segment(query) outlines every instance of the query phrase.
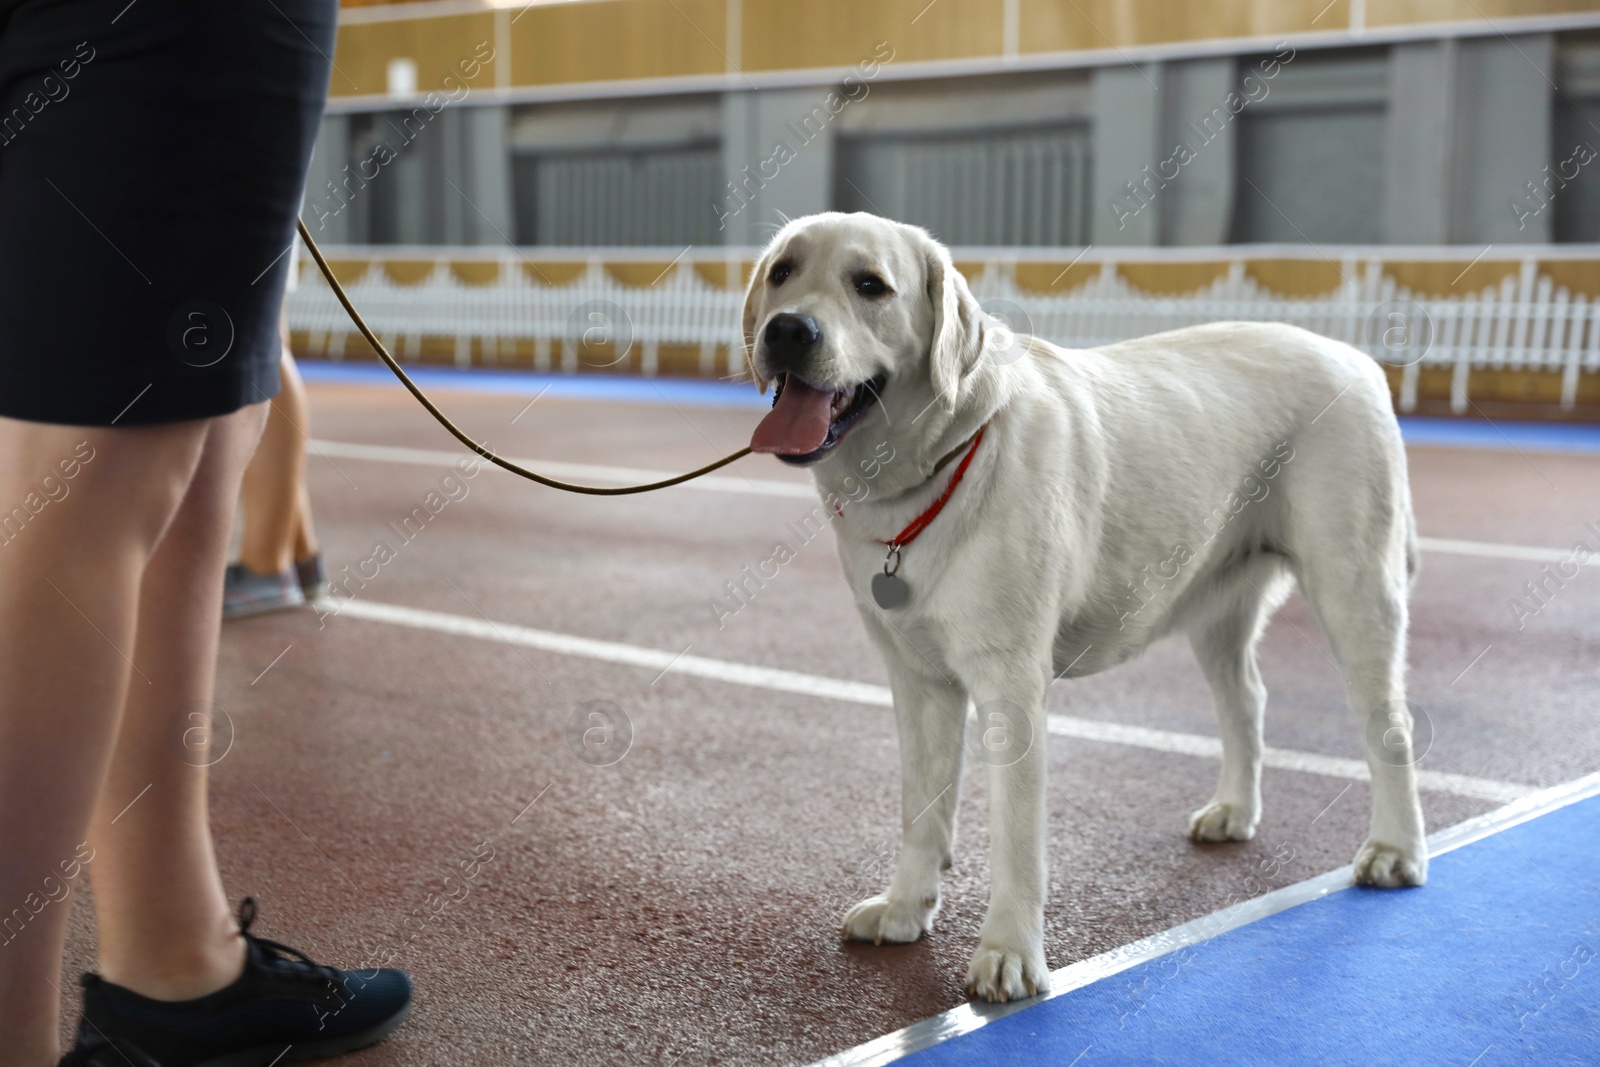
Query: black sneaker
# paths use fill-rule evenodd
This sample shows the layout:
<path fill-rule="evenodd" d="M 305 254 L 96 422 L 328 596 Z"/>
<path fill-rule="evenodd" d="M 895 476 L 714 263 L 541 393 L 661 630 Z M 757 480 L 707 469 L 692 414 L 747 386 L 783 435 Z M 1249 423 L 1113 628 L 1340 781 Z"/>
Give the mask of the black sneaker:
<path fill-rule="evenodd" d="M 202 998 L 179 1002 L 152 1000 L 90 974 L 83 975 L 84 1007 L 73 1050 L 61 1061 L 61 1067 L 264 1067 L 336 1055 L 374 1044 L 398 1027 L 410 1010 L 411 984 L 405 972 L 387 967 L 347 972 L 317 964 L 296 949 L 248 933 L 257 912 L 252 898 L 246 898 L 240 908 L 240 928 L 248 946 L 244 974 L 230 986 Z"/>

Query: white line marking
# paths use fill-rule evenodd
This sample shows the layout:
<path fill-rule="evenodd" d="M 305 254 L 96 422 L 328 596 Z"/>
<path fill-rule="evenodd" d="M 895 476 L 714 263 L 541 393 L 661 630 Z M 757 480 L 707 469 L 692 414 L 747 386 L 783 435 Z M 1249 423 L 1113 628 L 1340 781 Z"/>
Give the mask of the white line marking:
<path fill-rule="evenodd" d="M 653 649 L 367 600 L 319 600 L 317 607 L 336 615 L 532 648 L 542 651 L 661 671 L 672 666 L 674 673 L 783 692 L 881 707 L 893 707 L 889 687 Z M 1221 743 L 1217 738 L 1051 714 L 1047 728 L 1051 734 L 1209 759 L 1221 759 Z M 1358 781 L 1371 780 L 1364 761 L 1269 747 L 1263 751 L 1263 763 L 1269 767 Z M 1418 784 L 1423 789 L 1503 802 L 1527 796 L 1535 787 L 1444 772 L 1418 770 Z"/>
<path fill-rule="evenodd" d="M 1123 971 L 1353 885 L 1352 867 L 1348 866 L 1236 904 L 1184 924 L 1052 972 L 1050 992 L 1041 997 L 1004 1004 L 969 1003 L 819 1061 L 812 1067 L 877 1067 L 979 1028 L 994 1020 L 1079 989 Z M 1429 855 L 1433 858 L 1600 793 L 1600 772 L 1532 794 L 1503 807 L 1429 836 Z"/>
<path fill-rule="evenodd" d="M 310 443 L 324 455 L 357 460 L 426 466 L 452 465 L 463 458 L 472 456 L 471 452 L 411 448 L 316 439 Z M 1417 542 L 1424 551 L 1487 558 L 1540 562 L 1560 562 L 1572 554 L 1563 549 L 1422 537 Z M 622 483 L 664 479 L 680 472 L 525 458 L 512 460 L 556 477 L 581 478 Z M 768 479 L 734 478 L 711 475 L 687 483 L 679 488 L 741 494 L 782 497 L 817 501 L 818 495 L 812 484 Z M 1600 554 L 1589 560 L 1588 566 L 1600 566 Z"/>
<path fill-rule="evenodd" d="M 1056 715 L 1050 715 L 1048 725 L 1049 732 L 1056 735 L 1117 744 L 1202 758 L 1222 759 L 1221 740 L 1205 736 Z M 1505 803 L 1530 795 L 1536 787 L 1450 773 L 1417 769 L 1419 788 Z M 1267 767 L 1359 781 L 1370 781 L 1370 771 L 1365 761 L 1269 747 L 1263 748 L 1263 764 Z"/>
<path fill-rule="evenodd" d="M 1437 553 L 1534 562 L 1560 562 L 1570 558 L 1574 563 L 1578 561 L 1570 550 L 1450 539 L 1419 537 L 1417 542 L 1422 550 Z M 1583 565 L 1600 566 L 1600 556 L 1593 556 Z"/>
<path fill-rule="evenodd" d="M 507 623 L 494 623 L 451 614 L 363 600 L 333 598 L 316 602 L 318 606 L 337 615 L 516 645 L 549 652 L 660 671 L 674 665 L 674 673 L 804 695 L 886 707 L 892 706 L 889 687 L 825 678 L 781 669 L 760 667 L 529 628 Z"/>
<path fill-rule="evenodd" d="M 667 667 L 662 669 L 651 682 L 649 686 L 652 686 L 662 678 L 671 669 L 672 663 L 674 663 L 692 648 L 692 643 L 687 645 L 683 651 L 679 653 L 677 657 L 674 657 L 673 661 L 669 663 Z"/>

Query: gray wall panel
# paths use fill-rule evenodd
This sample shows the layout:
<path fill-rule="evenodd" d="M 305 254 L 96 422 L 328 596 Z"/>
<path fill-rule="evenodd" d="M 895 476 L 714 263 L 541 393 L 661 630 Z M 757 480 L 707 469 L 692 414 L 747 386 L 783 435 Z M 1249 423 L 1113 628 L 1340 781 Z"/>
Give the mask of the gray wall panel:
<path fill-rule="evenodd" d="M 871 211 L 925 227 L 949 244 L 1051 246 L 1084 244 L 1087 240 L 1091 164 L 1088 127 L 1081 123 L 1057 128 L 1010 130 L 943 136 L 897 136 L 867 135 L 842 139 L 836 202 L 841 210 Z"/>
<path fill-rule="evenodd" d="M 1239 182 L 1236 193 L 1232 239 L 1237 242 L 1377 243 L 1381 237 L 1382 159 L 1384 120 L 1383 109 L 1366 106 L 1288 109 L 1241 115 L 1239 122 Z"/>
<path fill-rule="evenodd" d="M 762 245 L 785 219 L 830 209 L 838 119 L 852 104 L 840 89 L 807 88 L 795 90 L 759 90 L 724 94 L 723 176 L 709 209 L 726 244 Z"/>
<path fill-rule="evenodd" d="M 1162 189 L 1155 205 L 1158 221 L 1158 240 L 1163 245 L 1197 245 L 1225 243 L 1231 228 L 1237 122 L 1229 122 L 1218 129 L 1207 130 L 1204 121 L 1237 86 L 1234 58 L 1225 57 L 1166 64 L 1162 83 L 1165 97 L 1161 150 L 1157 158 L 1163 161 L 1173 157 L 1179 143 L 1193 151 L 1193 158 L 1178 168 L 1177 176 Z"/>
<path fill-rule="evenodd" d="M 1456 94 L 1459 60 L 1459 41 L 1451 40 L 1401 44 L 1391 50 L 1389 77 L 1389 106 L 1383 153 L 1383 194 L 1381 240 L 1390 243 L 1445 243 L 1450 240 L 1452 187 L 1456 172 L 1454 162 L 1457 141 Z"/>
<path fill-rule="evenodd" d="M 1159 240 L 1159 212 L 1141 203 L 1136 190 L 1149 179 L 1145 170 L 1167 156 L 1162 147 L 1164 93 L 1159 88 L 1164 74 L 1160 63 L 1140 66 L 1122 65 L 1095 69 L 1091 82 L 1093 157 L 1090 222 L 1091 241 L 1100 245 L 1147 245 Z"/>
<path fill-rule="evenodd" d="M 1522 219 L 1512 210 L 1512 200 L 1525 191 L 1525 182 L 1541 178 L 1543 166 L 1551 160 L 1555 68 L 1553 39 L 1549 34 L 1511 38 L 1486 38 L 1462 43 L 1458 123 L 1460 132 L 1454 183 L 1452 241 L 1472 243 L 1548 242 L 1553 212 Z"/>

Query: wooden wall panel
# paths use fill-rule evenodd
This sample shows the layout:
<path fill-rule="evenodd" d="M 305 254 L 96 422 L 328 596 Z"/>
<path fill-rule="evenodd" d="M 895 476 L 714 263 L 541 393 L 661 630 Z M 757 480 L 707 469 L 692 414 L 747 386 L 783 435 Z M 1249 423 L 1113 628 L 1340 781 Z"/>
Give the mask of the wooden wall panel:
<path fill-rule="evenodd" d="M 1575 294 L 1580 293 L 1592 298 L 1600 298 L 1600 260 L 1549 260 L 1539 263 L 1539 274 L 1550 276 L 1556 285 L 1566 287 Z"/>
<path fill-rule="evenodd" d="M 1018 263 L 1015 272 L 1015 279 L 1019 287 L 1028 293 L 1051 294 L 1063 294 L 1078 288 L 1099 276 L 1102 270 L 1100 263 L 1073 263 L 1064 264 L 1042 263 Z"/>
<path fill-rule="evenodd" d="M 748 284 L 750 272 L 753 268 L 753 263 L 745 262 L 734 264 L 732 271 L 726 261 L 718 262 L 696 262 L 693 268 L 696 274 L 706 283 L 719 288 L 734 288 L 742 291 Z"/>
<path fill-rule="evenodd" d="M 496 285 L 500 280 L 500 265 L 495 262 L 452 262 L 449 269 L 456 279 L 467 285 L 480 286 Z"/>
<path fill-rule="evenodd" d="M 381 265 L 389 280 L 399 285 L 415 285 L 423 283 L 434 273 L 435 261 L 423 259 L 385 259 Z"/>
<path fill-rule="evenodd" d="M 458 92 L 453 86 L 464 83 L 469 89 L 493 87 L 495 83 L 494 60 L 481 64 L 476 76 L 468 78 L 460 64 L 471 64 L 480 57 L 492 54 L 494 47 L 494 15 L 490 13 L 345 25 L 339 28 L 330 85 L 331 96 L 369 96 L 387 93 L 387 69 L 390 58 L 409 57 L 416 62 L 418 91 L 436 90 Z M 454 77 L 449 87 L 445 84 L 446 76 Z"/>
<path fill-rule="evenodd" d="M 512 82 L 516 85 L 546 85 L 637 78 L 660 78 L 724 73 L 726 66 L 726 2 L 720 0 L 610 0 L 602 3 L 564 4 L 526 8 L 511 26 Z"/>
<path fill-rule="evenodd" d="M 343 285 L 355 285 L 369 272 L 370 259 L 328 259 L 328 265 L 337 280 Z M 304 285 L 311 274 L 303 269 L 300 282 Z M 316 272 L 318 267 L 313 263 L 308 263 L 309 271 Z"/>
<path fill-rule="evenodd" d="M 532 283 L 557 286 L 570 284 L 587 270 L 587 264 L 581 262 L 525 261 L 520 266 Z"/>
<path fill-rule="evenodd" d="M 1463 263 L 1443 261 L 1385 261 L 1382 272 L 1395 278 L 1398 283 L 1418 293 L 1436 297 L 1463 296 L 1480 292 L 1486 287 L 1499 284 L 1504 277 L 1516 277 L 1520 270 L 1520 261 L 1504 260 L 1479 260 L 1463 269 Z"/>
<path fill-rule="evenodd" d="M 751 71 L 827 67 L 848 68 L 872 59 L 881 41 L 892 51 L 876 53 L 878 60 L 892 54 L 896 63 L 1000 55 L 1003 44 L 1004 0 L 887 0 L 743 0 L 743 68 Z"/>
<path fill-rule="evenodd" d="M 1227 262 L 1151 262 L 1147 263 L 1120 263 L 1117 272 L 1133 287 L 1145 293 L 1163 295 L 1177 295 L 1190 293 L 1207 286 L 1226 275 L 1231 265 Z"/>
<path fill-rule="evenodd" d="M 1020 50 L 1030 53 L 1095 49 L 1249 36 L 1263 36 L 1344 27 L 1330 12 L 1312 25 L 1318 13 L 1315 5 L 1268 0 L 1087 0 L 1020 0 Z"/>
<path fill-rule="evenodd" d="M 511 9 L 511 85 L 530 86 L 715 74 L 727 70 L 727 0 L 594 0 Z M 742 0 L 742 38 L 737 59 L 744 70 L 765 71 L 836 67 L 842 71 L 872 57 L 883 41 L 899 62 L 998 57 L 1003 49 L 1004 0 Z M 1351 0 L 1333 0 L 1331 6 L 1275 0 L 1019 0 L 1019 49 L 1024 53 L 1092 50 L 1348 29 Z M 331 87 L 334 96 L 375 96 L 385 94 L 388 59 L 406 55 L 418 61 L 419 89 L 438 89 L 457 61 L 471 55 L 476 44 L 494 39 L 495 11 L 405 17 L 406 2 L 379 5 L 371 0 L 345 0 L 344 7 L 386 7 L 396 18 L 341 26 Z M 1366 25 L 1372 28 L 1451 21 L 1480 22 L 1512 17 L 1600 12 L 1600 0 L 1366 0 Z M 493 66 L 476 83 L 494 85 Z"/>
<path fill-rule="evenodd" d="M 1367 25 L 1377 27 L 1447 21 L 1471 22 L 1501 18 L 1593 12 L 1600 11 L 1600 0 L 1367 0 Z"/>
<path fill-rule="evenodd" d="M 659 262 L 635 261 L 624 262 L 614 261 L 606 263 L 604 269 L 610 276 L 623 285 L 638 288 L 646 288 L 666 279 L 667 271 L 674 266 L 671 260 L 663 260 Z"/>
<path fill-rule="evenodd" d="M 1341 266 L 1325 260 L 1246 260 L 1245 273 L 1259 285 L 1276 294 L 1299 298 L 1327 295 L 1337 290 L 1344 280 Z"/>

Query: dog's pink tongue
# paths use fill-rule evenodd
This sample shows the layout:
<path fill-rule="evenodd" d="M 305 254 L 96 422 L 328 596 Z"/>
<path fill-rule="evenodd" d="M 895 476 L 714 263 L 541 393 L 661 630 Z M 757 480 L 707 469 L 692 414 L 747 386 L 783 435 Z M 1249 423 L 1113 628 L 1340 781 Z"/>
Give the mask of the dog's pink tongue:
<path fill-rule="evenodd" d="M 787 378 L 775 405 L 757 426 L 753 434 L 750 447 L 754 452 L 787 455 L 804 455 L 814 451 L 825 442 L 830 424 L 833 392 L 816 389 L 791 374 Z"/>

